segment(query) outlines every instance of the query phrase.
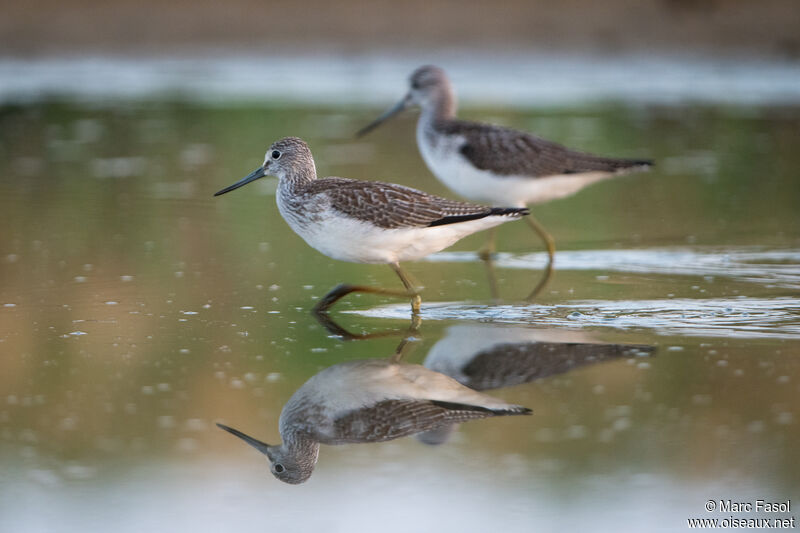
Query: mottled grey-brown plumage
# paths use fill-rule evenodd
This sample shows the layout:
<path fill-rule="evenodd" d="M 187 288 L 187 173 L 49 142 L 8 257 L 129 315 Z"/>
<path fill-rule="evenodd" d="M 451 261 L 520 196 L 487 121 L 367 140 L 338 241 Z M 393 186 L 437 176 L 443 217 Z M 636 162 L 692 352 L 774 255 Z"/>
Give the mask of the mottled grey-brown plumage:
<path fill-rule="evenodd" d="M 466 379 L 459 379 L 463 384 L 475 390 L 486 390 L 512 386 L 567 372 L 577 368 L 623 357 L 630 357 L 636 354 L 651 354 L 655 348 L 647 345 L 535 342 L 501 344 L 477 353 L 461 370 Z"/>
<path fill-rule="evenodd" d="M 465 140 L 458 151 L 478 169 L 492 172 L 498 176 L 524 176 L 535 178 L 565 174 L 576 174 L 599 171 L 604 172 L 620 172 L 649 166 L 653 163 L 648 160 L 613 158 L 599 156 L 569 149 L 557 143 L 523 132 L 495 125 L 453 119 L 437 121 L 432 124 L 438 134 L 459 136 Z"/>
<path fill-rule="evenodd" d="M 528 209 L 518 208 L 496 208 L 446 199 L 411 188 L 388 183 L 364 181 L 335 177 L 328 177 L 310 181 L 297 191 L 304 202 L 314 202 L 316 195 L 323 195 L 332 208 L 349 217 L 373 224 L 379 227 L 389 229 L 434 226 L 481 218 L 492 215 L 511 215 L 520 216 L 528 213 Z"/>
<path fill-rule="evenodd" d="M 371 443 L 390 440 L 455 423 L 496 416 L 531 414 L 530 409 L 503 401 L 467 388 L 448 376 L 417 365 L 406 364 L 390 359 L 374 359 L 344 362 L 330 367 L 313 376 L 293 394 L 281 413 L 279 427 L 283 442 L 279 445 L 269 445 L 223 424 L 218 426 L 248 443 L 269 457 L 272 474 L 282 481 L 295 484 L 305 482 L 311 475 L 318 457 L 320 444 Z"/>
<path fill-rule="evenodd" d="M 369 407 L 349 412 L 336 419 L 333 424 L 335 436 L 321 441 L 326 444 L 334 444 L 364 442 L 380 442 L 403 437 L 437 428 L 445 424 L 457 423 L 496 416 L 526 414 L 530 412 L 528 408 L 516 407 L 505 410 L 491 409 L 479 406 L 426 400 L 407 400 L 386 400 Z"/>

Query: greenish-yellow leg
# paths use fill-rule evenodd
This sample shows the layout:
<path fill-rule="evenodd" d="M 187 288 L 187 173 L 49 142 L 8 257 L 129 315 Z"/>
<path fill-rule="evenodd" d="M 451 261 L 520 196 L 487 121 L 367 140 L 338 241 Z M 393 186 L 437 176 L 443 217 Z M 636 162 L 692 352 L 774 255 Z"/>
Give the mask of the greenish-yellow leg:
<path fill-rule="evenodd" d="M 549 260 L 549 266 L 553 264 L 555 251 L 555 243 L 552 237 L 544 228 L 532 215 L 524 217 L 529 226 L 535 231 L 544 242 L 547 249 Z"/>
<path fill-rule="evenodd" d="M 497 227 L 493 227 L 488 230 L 489 235 L 488 239 L 482 248 L 478 251 L 478 255 L 480 259 L 486 261 L 490 260 L 492 256 L 496 250 L 496 243 Z"/>
<path fill-rule="evenodd" d="M 412 314 L 419 314 L 421 303 L 421 297 L 418 292 L 416 285 L 402 269 L 398 263 L 392 263 L 390 265 L 400 278 L 406 290 L 405 295 L 411 297 Z"/>
<path fill-rule="evenodd" d="M 495 304 L 499 299 L 499 294 L 496 274 L 494 262 L 491 255 L 482 258 L 486 267 L 487 275 L 489 286 L 491 299 L 495 301 Z"/>

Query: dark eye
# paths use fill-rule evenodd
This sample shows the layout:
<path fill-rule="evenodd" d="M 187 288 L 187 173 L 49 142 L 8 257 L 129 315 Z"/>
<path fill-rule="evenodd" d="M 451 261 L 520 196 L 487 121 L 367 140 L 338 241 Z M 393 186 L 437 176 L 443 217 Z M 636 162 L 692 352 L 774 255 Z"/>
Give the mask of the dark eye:
<path fill-rule="evenodd" d="M 417 90 L 418 90 L 421 88 L 421 84 L 417 81 L 413 81 L 411 85 L 412 89 Z"/>
<path fill-rule="evenodd" d="M 285 469 L 284 468 L 280 463 L 276 463 L 274 466 L 274 469 L 276 473 L 280 473 L 284 472 Z M 280 154 L 279 152 L 273 152 L 273 156 L 276 153 L 278 153 L 278 157 Z"/>
<path fill-rule="evenodd" d="M 280 158 L 281 154 L 281 152 L 277 150 L 273 150 L 271 154 L 272 159 L 276 160 Z"/>

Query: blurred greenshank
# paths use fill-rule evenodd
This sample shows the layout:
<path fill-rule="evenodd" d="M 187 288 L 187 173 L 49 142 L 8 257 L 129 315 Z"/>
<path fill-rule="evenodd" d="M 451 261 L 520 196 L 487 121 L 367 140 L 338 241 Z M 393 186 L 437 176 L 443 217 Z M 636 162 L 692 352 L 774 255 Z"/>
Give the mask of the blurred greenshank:
<path fill-rule="evenodd" d="M 358 132 L 358 136 L 364 135 L 404 109 L 416 105 L 422 109 L 417 126 L 417 143 L 422 156 L 430 170 L 439 180 L 456 193 L 471 200 L 488 202 L 494 205 L 522 206 L 541 203 L 567 196 L 594 182 L 631 171 L 646 169 L 653 164 L 648 160 L 609 158 L 576 151 L 527 133 L 495 125 L 464 121 L 456 119 L 456 98 L 449 79 L 440 67 L 422 66 L 410 75 L 410 89 L 402 100 Z M 551 266 L 555 249 L 554 241 L 547 231 L 531 215 L 526 220 L 546 244 Z M 488 243 L 480 254 L 487 259 L 495 248 L 495 230 L 491 231 Z"/>

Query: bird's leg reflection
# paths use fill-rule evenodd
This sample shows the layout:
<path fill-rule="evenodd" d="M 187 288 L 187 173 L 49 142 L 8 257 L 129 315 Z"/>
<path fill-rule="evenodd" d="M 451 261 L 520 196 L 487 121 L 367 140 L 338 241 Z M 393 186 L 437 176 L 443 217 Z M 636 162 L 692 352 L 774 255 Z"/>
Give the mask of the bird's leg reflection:
<path fill-rule="evenodd" d="M 316 307 L 312 310 L 312 314 L 316 319 L 329 333 L 340 337 L 344 340 L 363 340 L 375 338 L 398 336 L 403 336 L 404 340 L 408 340 L 417 334 L 422 322 L 420 315 L 413 314 L 408 328 L 404 330 L 383 330 L 371 333 L 352 333 L 339 324 L 325 311 L 319 311 Z"/>
<path fill-rule="evenodd" d="M 480 256 L 486 266 L 487 276 L 490 292 L 490 296 L 494 303 L 499 302 L 499 295 L 496 272 L 493 258 L 491 254 L 484 256 Z"/>
<path fill-rule="evenodd" d="M 485 260 L 486 267 L 491 299 L 497 304 L 500 300 L 496 272 L 493 260 L 490 258 Z M 548 264 L 537 284 L 529 294 L 525 300 L 531 304 L 539 294 L 546 286 L 549 282 L 554 271 L 552 262 L 548 262 Z"/>
<path fill-rule="evenodd" d="M 539 236 L 544 242 L 547 248 L 548 256 L 548 260 L 543 277 L 534 288 L 529 295 L 527 299 L 529 302 L 533 301 L 549 282 L 553 273 L 555 246 L 554 239 L 532 215 L 528 215 L 525 219 L 530 226 Z"/>
<path fill-rule="evenodd" d="M 549 282 L 551 278 L 554 271 L 552 262 L 548 262 L 548 264 L 540 280 L 528 296 L 526 300 L 531 304 L 539 294 L 546 286 Z"/>
<path fill-rule="evenodd" d="M 554 262 L 555 246 L 554 239 L 532 215 L 529 215 L 524 218 L 532 229 L 533 229 L 546 245 L 548 256 L 548 261 L 541 279 L 530 293 L 526 299 L 529 303 L 534 300 L 550 281 L 554 270 Z M 479 258 L 484 261 L 487 271 L 487 275 L 491 299 L 496 302 L 499 301 L 499 293 L 495 266 L 493 260 L 496 244 L 496 228 L 489 229 L 489 238 L 483 248 L 480 249 L 478 253 Z"/>
<path fill-rule="evenodd" d="M 409 331 L 407 335 L 401 340 L 396 349 L 394 354 L 390 357 L 390 361 L 394 363 L 400 363 L 404 357 L 408 355 L 411 350 L 412 345 L 419 340 L 419 338 L 411 334 L 416 332 L 416 330 L 412 331 Z"/>
<path fill-rule="evenodd" d="M 316 313 L 325 313 L 332 305 L 345 296 L 354 292 L 361 292 L 401 297 L 411 299 L 412 315 L 420 314 L 421 298 L 418 291 L 408 275 L 402 270 L 398 263 L 389 264 L 400 278 L 406 290 L 402 291 L 384 288 L 358 285 L 342 284 L 335 287 L 318 302 L 312 310 Z"/>

